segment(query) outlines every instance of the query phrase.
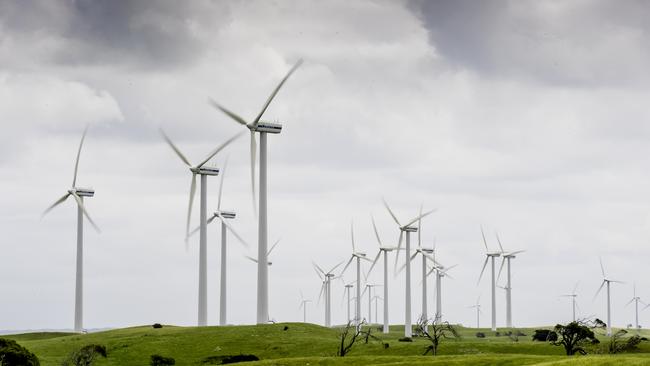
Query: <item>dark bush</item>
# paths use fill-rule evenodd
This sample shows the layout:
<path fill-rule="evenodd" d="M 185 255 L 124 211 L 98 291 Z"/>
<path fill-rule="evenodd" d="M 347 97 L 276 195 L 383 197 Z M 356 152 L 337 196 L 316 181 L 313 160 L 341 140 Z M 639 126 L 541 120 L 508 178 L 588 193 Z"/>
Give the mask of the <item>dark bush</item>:
<path fill-rule="evenodd" d="M 399 342 L 413 342 L 412 338 L 408 337 L 403 337 L 398 339 Z"/>
<path fill-rule="evenodd" d="M 533 335 L 532 338 L 533 341 L 549 342 L 553 342 L 557 341 L 558 337 L 557 333 L 554 331 L 547 329 L 537 329 Z"/>
<path fill-rule="evenodd" d="M 526 336 L 526 334 L 518 330 L 517 329 L 516 336 Z"/>
<path fill-rule="evenodd" d="M 156 355 L 151 355 L 151 359 L 150 364 L 152 366 L 162 366 L 175 365 L 175 359 L 170 357 L 165 357 L 160 355 L 154 354 Z"/>
<path fill-rule="evenodd" d="M 102 345 L 92 344 L 84 346 L 78 350 L 71 353 L 68 357 L 62 364 L 64 366 L 88 366 L 92 365 L 96 358 L 99 356 L 106 358 L 107 356 L 106 347 Z"/>
<path fill-rule="evenodd" d="M 13 340 L 0 338 L 0 365 L 5 366 L 40 366 L 40 362 L 36 356 L 28 350 L 17 343 Z"/>
<path fill-rule="evenodd" d="M 481 332 L 477 332 L 476 335 L 477 338 L 484 338 L 486 337 L 485 333 Z"/>
<path fill-rule="evenodd" d="M 290 328 L 288 326 L 284 326 L 283 330 L 286 331 Z"/>
<path fill-rule="evenodd" d="M 501 335 L 502 334 L 498 331 L 496 331 L 495 334 L 496 337 L 500 337 Z"/>
<path fill-rule="evenodd" d="M 383 345 L 384 349 L 388 349 L 389 348 L 389 344 L 387 343 L 383 343 Z"/>
<path fill-rule="evenodd" d="M 163 327 L 160 323 L 156 323 L 151 326 L 155 329 L 159 329 Z"/>
<path fill-rule="evenodd" d="M 257 361 L 260 359 L 256 356 L 251 354 L 241 354 L 239 355 L 235 355 L 213 356 L 207 357 L 202 360 L 202 363 L 211 365 L 222 364 L 229 364 L 242 362 L 253 361 Z"/>

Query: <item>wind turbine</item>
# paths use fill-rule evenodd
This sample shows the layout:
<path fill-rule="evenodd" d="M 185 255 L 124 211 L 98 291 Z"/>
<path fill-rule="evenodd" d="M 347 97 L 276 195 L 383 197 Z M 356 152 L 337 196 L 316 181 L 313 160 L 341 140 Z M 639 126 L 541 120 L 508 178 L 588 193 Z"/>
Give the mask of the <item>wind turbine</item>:
<path fill-rule="evenodd" d="M 373 284 L 366 284 L 366 285 L 362 294 L 360 295 L 363 296 L 366 292 L 367 290 L 368 294 L 368 315 L 369 313 L 368 320 L 368 324 L 372 324 L 372 289 L 381 285 Z"/>
<path fill-rule="evenodd" d="M 397 247 L 387 247 L 382 244 L 376 225 L 375 221 L 373 216 L 371 214 L 371 219 L 375 235 L 379 246 L 379 250 L 368 272 L 366 277 L 370 275 L 370 273 L 379 259 L 382 253 L 384 254 L 384 274 L 383 272 L 384 279 L 383 284 L 384 294 L 383 299 L 384 303 L 383 308 L 383 333 L 389 333 L 389 326 L 388 303 L 388 253 L 392 251 L 397 249 Z"/>
<path fill-rule="evenodd" d="M 496 291 L 495 262 L 495 258 L 499 257 L 503 252 L 503 247 L 500 252 L 490 252 L 487 243 L 484 233 L 481 227 L 481 232 L 483 240 L 486 250 L 486 258 L 479 277 L 477 284 L 480 283 L 482 276 L 489 261 L 491 261 L 491 306 L 492 304 L 491 313 L 491 327 L 492 331 L 496 331 Z"/>
<path fill-rule="evenodd" d="M 232 119 L 250 130 L 251 142 L 250 146 L 251 150 L 251 176 L 253 199 L 253 205 L 255 209 L 255 177 L 256 145 L 255 132 L 260 133 L 260 154 L 259 193 L 260 199 L 259 203 L 258 244 L 258 257 L 260 261 L 258 265 L 257 292 L 257 324 L 264 324 L 268 322 L 268 306 L 269 302 L 268 283 L 268 267 L 263 264 L 267 262 L 265 256 L 267 252 L 268 236 L 267 205 L 267 133 L 279 134 L 282 129 L 282 124 L 261 121 L 262 116 L 277 93 L 290 76 L 301 64 L 303 60 L 299 60 L 290 70 L 273 91 L 265 103 L 261 111 L 252 122 L 248 122 L 238 115 L 222 106 L 212 99 L 209 99 L 210 104 L 214 107 L 220 110 Z"/>
<path fill-rule="evenodd" d="M 319 303 L 324 291 L 325 295 L 325 326 L 330 328 L 331 324 L 331 280 L 336 277 L 333 273 L 335 269 L 339 267 L 343 262 L 339 263 L 326 272 L 320 267 L 316 263 L 312 262 L 313 265 L 316 272 L 319 277 L 323 282 L 319 296 Z"/>
<path fill-rule="evenodd" d="M 606 283 L 607 297 L 607 336 L 612 336 L 611 325 L 611 309 L 610 286 L 611 283 L 624 283 L 616 280 L 608 279 L 605 274 L 604 267 L 602 263 L 602 259 L 599 258 L 600 261 L 601 271 L 603 278 L 601 285 L 593 298 L 595 299 L 605 285 Z"/>
<path fill-rule="evenodd" d="M 354 321 L 359 327 L 361 323 L 361 308 L 360 310 L 361 292 L 360 290 L 361 286 L 361 265 L 360 261 L 362 260 L 371 261 L 367 258 L 365 253 L 356 250 L 354 238 L 354 232 L 353 223 L 351 223 L 351 237 L 352 251 L 351 256 L 349 260 L 339 275 L 342 276 L 352 262 L 352 261 L 356 259 L 356 292 L 355 313 L 355 317 Z"/>
<path fill-rule="evenodd" d="M 300 291 L 300 295 L 301 299 L 299 309 L 302 309 L 303 311 L 303 323 L 307 323 L 306 318 L 307 320 L 307 303 L 309 303 L 313 301 L 304 298 L 302 291 Z"/>
<path fill-rule="evenodd" d="M 575 322 L 576 320 L 576 308 L 577 304 L 576 301 L 577 295 L 576 291 L 578 286 L 578 283 L 576 283 L 571 294 L 560 295 L 562 296 L 560 297 L 570 297 L 572 300 L 572 321 Z"/>
<path fill-rule="evenodd" d="M 427 276 L 435 272 L 436 274 L 436 308 L 435 321 L 439 323 L 442 318 L 442 292 L 441 288 L 442 284 L 442 278 L 446 276 L 452 278 L 447 272 L 452 269 L 458 265 L 453 265 L 445 268 L 442 264 L 434 264 L 433 268 L 427 273 Z"/>
<path fill-rule="evenodd" d="M 507 252 L 502 252 L 502 261 L 497 279 L 498 282 L 505 263 L 507 266 L 507 282 L 505 287 L 506 295 L 506 324 L 507 328 L 512 328 L 512 307 L 511 296 L 512 292 L 511 281 L 511 260 L 517 257 L 515 256 L 526 251 L 524 250 L 516 250 L 518 251 Z M 498 233 L 496 233 L 496 238 L 502 250 L 503 251 L 503 247 L 500 241 Z"/>
<path fill-rule="evenodd" d="M 354 286 L 351 282 L 350 284 L 346 284 L 344 287 L 344 295 L 343 300 L 345 300 L 347 295 L 347 320 L 346 322 L 350 322 L 351 321 L 350 314 L 350 289 L 354 287 Z"/>
<path fill-rule="evenodd" d="M 411 270 L 409 258 L 410 256 L 410 232 L 417 232 L 417 227 L 410 226 L 417 221 L 435 211 L 432 210 L 420 215 L 409 221 L 404 225 L 401 224 L 384 199 L 383 201 L 384 205 L 393 219 L 397 224 L 400 231 L 400 234 L 398 242 L 398 250 L 396 255 L 395 266 L 396 268 L 399 255 L 399 251 L 404 233 L 406 231 L 405 252 L 406 257 L 405 290 L 405 322 L 404 327 L 405 337 L 412 337 L 411 303 Z"/>
<path fill-rule="evenodd" d="M 482 313 L 480 309 L 481 308 L 480 301 L 480 295 L 477 299 L 476 304 L 469 307 L 470 308 L 475 308 L 476 310 L 477 327 L 475 328 L 479 329 L 480 327 L 480 314 Z"/>
<path fill-rule="evenodd" d="M 220 172 L 221 177 L 219 189 L 217 209 L 207 221 L 206 225 L 212 223 L 215 219 L 219 219 L 221 223 L 221 253 L 220 257 L 221 261 L 220 274 L 220 292 L 219 325 L 227 325 L 227 237 L 227 230 L 230 230 L 233 235 L 247 248 L 249 247 L 248 243 L 227 223 L 226 219 L 234 219 L 236 216 L 236 212 L 229 210 L 222 210 L 221 205 L 222 193 L 224 180 L 227 164 L 227 160 L 226 160 L 223 167 Z M 195 233 L 200 230 L 200 226 L 191 231 L 189 235 L 191 236 Z"/>
<path fill-rule="evenodd" d="M 272 246 L 268 251 L 266 254 L 267 262 L 267 266 L 271 266 L 273 264 L 270 260 L 269 262 L 269 257 L 271 253 L 278 244 L 280 241 L 280 239 L 278 239 Z M 259 261 L 251 256 L 245 255 L 245 257 L 255 263 L 259 263 Z"/>
<path fill-rule="evenodd" d="M 383 299 L 380 296 L 376 295 L 373 298 L 373 299 L 375 303 L 375 319 L 378 319 L 378 301 Z"/>
<path fill-rule="evenodd" d="M 189 229 L 191 214 L 196 187 L 196 174 L 200 175 L 200 224 L 199 229 L 200 237 L 199 260 L 198 322 L 198 326 L 207 326 L 207 176 L 215 176 L 219 174 L 219 169 L 214 167 L 207 166 L 206 163 L 211 159 L 219 152 L 243 133 L 238 133 L 210 152 L 206 158 L 198 164 L 193 166 L 189 161 L 173 143 L 161 128 L 160 131 L 164 139 L 182 161 L 188 166 L 192 176 L 186 225 L 186 234 L 185 238 L 186 244 L 190 234 Z"/>
<path fill-rule="evenodd" d="M 66 201 L 69 196 L 73 197 L 77 204 L 77 240 L 76 263 L 75 300 L 74 332 L 83 332 L 83 216 L 85 216 L 98 233 L 100 230 L 88 214 L 83 203 L 84 197 L 93 197 L 95 192 L 93 188 L 82 188 L 76 186 L 79 161 L 81 151 L 88 127 L 86 127 L 82 135 L 78 150 L 76 159 L 72 185 L 70 189 L 60 198 L 45 210 L 41 217 L 45 216 L 51 210 L 58 205 Z"/>
<path fill-rule="evenodd" d="M 641 331 L 640 330 L 638 315 L 639 310 L 638 307 L 639 303 L 640 303 L 647 306 L 647 304 L 642 301 L 636 294 L 636 286 L 634 283 L 633 287 L 634 291 L 633 294 L 633 298 L 625 305 L 628 306 L 633 302 L 635 303 L 635 324 L 637 332 Z"/>
<path fill-rule="evenodd" d="M 421 241 L 421 217 L 418 221 L 418 245 L 414 253 L 407 261 L 412 261 L 416 258 L 418 254 L 422 257 L 422 306 L 421 319 L 428 319 L 427 304 L 427 271 L 428 269 L 427 260 L 432 261 L 437 266 L 435 259 L 430 255 L 434 253 L 434 248 L 426 248 L 422 246 Z M 400 268 L 399 273 L 406 267 L 406 263 Z M 422 205 L 420 208 L 420 216 L 422 213 Z"/>

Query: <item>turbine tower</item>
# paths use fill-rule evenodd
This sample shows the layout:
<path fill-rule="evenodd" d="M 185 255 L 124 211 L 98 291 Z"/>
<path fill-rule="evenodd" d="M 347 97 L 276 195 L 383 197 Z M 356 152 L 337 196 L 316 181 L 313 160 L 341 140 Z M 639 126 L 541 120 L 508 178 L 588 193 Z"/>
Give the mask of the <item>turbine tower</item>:
<path fill-rule="evenodd" d="M 66 201 L 69 196 L 73 197 L 77 204 L 77 240 L 76 263 L 75 300 L 74 332 L 83 332 L 83 216 L 85 216 L 98 233 L 100 230 L 88 214 L 83 203 L 84 197 L 93 197 L 95 191 L 91 188 L 85 188 L 77 187 L 76 183 L 80 154 L 87 131 L 87 126 L 82 135 L 78 150 L 76 159 L 72 185 L 70 189 L 60 198 L 45 210 L 41 217 L 45 216 L 51 210 L 58 205 Z"/>
<path fill-rule="evenodd" d="M 524 250 L 517 250 L 519 251 L 505 252 L 502 253 L 502 260 L 501 264 L 497 278 L 497 283 L 499 279 L 505 263 L 507 266 L 507 282 L 504 288 L 506 292 L 506 328 L 512 328 L 512 301 L 511 293 L 512 295 L 511 276 L 511 260 L 517 257 L 515 256 L 526 251 Z M 497 232 L 496 238 L 503 252 L 503 247 L 500 241 L 499 236 Z"/>
<path fill-rule="evenodd" d="M 198 316 L 197 326 L 207 326 L 207 213 L 207 176 L 215 176 L 219 174 L 219 169 L 205 165 L 208 161 L 243 133 L 238 133 L 210 152 L 206 158 L 194 167 L 189 161 L 173 143 L 161 128 L 160 132 L 165 140 L 183 162 L 188 166 L 192 176 L 186 225 L 185 240 L 187 245 L 189 234 L 189 228 L 194 196 L 196 189 L 196 174 L 200 175 L 200 222 L 199 231 L 200 235 L 199 262 Z"/>
<path fill-rule="evenodd" d="M 325 326 L 330 328 L 331 324 L 331 280 L 336 277 L 333 273 L 335 269 L 339 267 L 343 262 L 339 263 L 326 272 L 320 267 L 316 263 L 312 262 L 313 265 L 316 272 L 319 277 L 323 282 L 319 296 L 319 303 L 324 292 L 325 295 Z"/>
<path fill-rule="evenodd" d="M 248 243 L 227 223 L 226 219 L 234 219 L 236 216 L 236 212 L 229 210 L 222 210 L 221 205 L 222 193 L 224 180 L 227 164 L 227 160 L 226 160 L 223 167 L 220 172 L 221 177 L 219 189 L 217 209 L 207 221 L 207 225 L 211 224 L 215 219 L 219 219 L 221 223 L 221 251 L 220 258 L 221 262 L 220 273 L 220 296 L 219 319 L 219 325 L 227 325 L 227 244 L 227 229 L 247 248 L 249 247 Z M 190 233 L 190 236 L 200 230 L 200 225 Z"/>
<path fill-rule="evenodd" d="M 487 243 L 482 227 L 481 232 L 483 240 L 486 250 L 486 258 L 479 277 L 477 284 L 480 283 L 482 276 L 489 261 L 491 261 L 491 321 L 491 327 L 492 331 L 497 331 L 496 322 L 496 289 L 495 258 L 499 257 L 503 252 L 503 247 L 500 252 L 490 252 Z"/>
<path fill-rule="evenodd" d="M 607 299 L 607 336 L 612 336 L 611 325 L 611 308 L 610 285 L 612 283 L 624 283 L 616 280 L 609 279 L 605 274 L 604 267 L 602 263 L 602 259 L 599 258 L 600 261 L 601 271 L 603 278 L 601 285 L 595 295 L 594 299 L 596 298 L 604 286 L 606 285 Z"/>
<path fill-rule="evenodd" d="M 640 331 L 639 320 L 639 316 L 638 314 L 639 310 L 638 308 L 640 303 L 647 306 L 636 294 L 636 286 L 634 283 L 633 288 L 633 298 L 625 305 L 628 306 L 633 302 L 635 303 L 635 327 L 638 333 Z"/>
<path fill-rule="evenodd" d="M 373 216 L 371 214 L 371 219 L 375 235 L 379 246 L 379 250 L 368 272 L 366 277 L 368 277 L 375 265 L 379 259 L 382 253 L 384 254 L 384 261 L 383 284 L 384 294 L 383 299 L 384 303 L 383 308 L 383 333 L 389 333 L 389 325 L 388 302 L 388 253 L 392 251 L 397 249 L 397 247 L 387 247 L 382 244 L 376 225 L 375 221 Z"/>
<path fill-rule="evenodd" d="M 576 311 L 577 303 L 576 301 L 577 295 L 576 291 L 578 286 L 578 283 L 576 283 L 571 294 L 560 295 L 562 296 L 560 297 L 570 297 L 572 300 L 572 321 L 575 322 L 576 320 Z"/>
<path fill-rule="evenodd" d="M 232 119 L 250 130 L 251 144 L 251 176 L 254 210 L 256 205 L 255 194 L 255 167 L 257 150 L 255 135 L 257 131 L 260 135 L 260 149 L 259 194 L 260 199 L 259 203 L 258 244 L 258 257 L 260 261 L 258 265 L 257 288 L 257 324 L 264 324 L 268 322 L 268 307 L 269 303 L 268 280 L 268 267 L 263 264 L 267 262 L 265 256 L 267 252 L 268 238 L 267 203 L 267 133 L 278 134 L 282 131 L 282 124 L 261 121 L 262 116 L 275 96 L 283 85 L 291 75 L 301 64 L 303 60 L 299 60 L 290 70 L 273 91 L 265 103 L 261 111 L 252 122 L 248 122 L 238 115 L 222 106 L 212 99 L 209 99 L 210 104 L 227 115 Z"/>
<path fill-rule="evenodd" d="M 369 313 L 368 320 L 368 325 L 372 324 L 372 300 L 373 298 L 372 293 L 372 289 L 381 285 L 373 284 L 366 284 L 364 290 L 361 295 L 362 297 L 368 290 L 368 315 Z"/>
<path fill-rule="evenodd" d="M 417 227 L 410 226 L 417 221 L 433 212 L 435 210 L 432 210 L 420 215 L 409 221 L 404 225 L 402 225 L 394 214 L 385 200 L 383 200 L 384 205 L 393 219 L 397 224 L 400 231 L 400 235 L 398 241 L 398 246 L 395 263 L 395 268 L 397 268 L 397 263 L 402 240 L 402 239 L 406 231 L 405 252 L 406 258 L 405 289 L 405 316 L 404 331 L 405 337 L 412 337 L 411 303 L 411 270 L 409 258 L 410 256 L 410 232 L 417 232 Z"/>
<path fill-rule="evenodd" d="M 470 308 L 475 308 L 476 310 L 476 318 L 477 324 L 476 328 L 479 329 L 480 327 L 480 314 L 482 313 L 480 309 L 481 308 L 480 301 L 480 295 L 477 299 L 476 304 L 469 307 Z"/>
<path fill-rule="evenodd" d="M 453 265 L 445 268 L 442 264 L 434 264 L 433 268 L 427 273 L 427 276 L 435 272 L 436 274 L 436 306 L 435 321 L 440 323 L 442 318 L 442 288 L 441 290 L 442 282 L 442 278 L 446 276 L 452 278 L 447 272 L 458 265 Z"/>
<path fill-rule="evenodd" d="M 307 323 L 307 304 L 313 301 L 304 298 L 302 291 L 300 291 L 300 295 L 301 299 L 299 309 L 302 309 L 303 311 L 303 323 Z"/>
<path fill-rule="evenodd" d="M 350 312 L 350 289 L 354 287 L 354 285 L 350 283 L 351 284 L 346 284 L 344 288 L 344 295 L 343 300 L 346 300 L 346 297 L 347 295 L 347 301 L 346 301 L 347 309 L 347 318 L 346 322 L 350 322 L 351 321 Z"/>
<path fill-rule="evenodd" d="M 270 254 L 279 243 L 280 241 L 280 239 L 278 239 L 267 252 L 266 254 L 267 262 L 267 266 L 271 266 L 273 264 L 269 259 Z M 255 263 L 259 263 L 259 261 L 257 259 L 247 255 L 245 255 L 245 257 Z"/>
<path fill-rule="evenodd" d="M 352 261 L 356 259 L 356 290 L 355 313 L 355 317 L 354 321 L 359 327 L 361 323 L 361 308 L 360 310 L 361 294 L 360 290 L 361 288 L 361 265 L 360 261 L 362 260 L 371 261 L 367 258 L 365 253 L 357 251 L 356 248 L 354 238 L 354 232 L 353 223 L 351 223 L 351 236 L 352 252 L 351 256 L 349 260 L 339 275 L 342 276 L 352 262 Z"/>

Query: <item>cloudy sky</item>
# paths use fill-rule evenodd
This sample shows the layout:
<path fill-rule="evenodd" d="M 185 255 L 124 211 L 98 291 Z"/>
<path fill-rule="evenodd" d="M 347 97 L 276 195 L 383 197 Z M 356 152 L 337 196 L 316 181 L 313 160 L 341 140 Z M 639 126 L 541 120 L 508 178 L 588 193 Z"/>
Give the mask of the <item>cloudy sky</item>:
<path fill-rule="evenodd" d="M 183 325 L 196 324 L 198 261 L 197 238 L 186 251 L 183 238 L 190 173 L 157 133 L 161 126 L 193 162 L 242 128 L 206 104 L 210 96 L 248 118 L 253 118 L 276 83 L 300 57 L 304 62 L 266 112 L 265 119 L 283 122 L 283 133 L 269 137 L 270 240 L 283 239 L 271 258 L 271 318 L 281 321 L 300 321 L 299 291 L 316 301 L 320 286 L 310 261 L 331 267 L 350 255 L 349 224 L 354 219 L 357 245 L 374 257 L 377 247 L 369 217 L 375 215 L 384 242 L 395 243 L 399 232 L 380 202 L 384 196 L 403 221 L 416 215 L 420 205 L 439 210 L 423 221 L 422 243 L 430 247 L 436 240 L 440 262 L 457 265 L 443 283 L 443 314 L 447 320 L 473 326 L 475 314 L 468 308 L 480 294 L 488 325 L 489 283 L 476 284 L 485 254 L 479 227 L 484 226 L 493 249 L 497 230 L 507 250 L 528 250 L 513 261 L 514 325 L 533 326 L 569 320 L 570 302 L 557 296 L 571 291 L 578 281 L 580 314 L 605 317 L 605 297 L 593 298 L 601 280 L 598 258 L 602 256 L 608 276 L 627 282 L 613 287 L 614 326 L 633 322 L 632 307 L 626 307 L 635 281 L 639 295 L 650 300 L 650 281 L 644 276 L 650 231 L 647 157 L 650 153 L 650 95 L 649 6 L 646 2 L 572 1 L 251 1 L 0 1 L 0 6 L 0 250 L 0 329 L 72 328 L 73 318 L 76 208 L 70 200 L 40 220 L 40 213 L 70 187 L 76 150 L 84 126 L 90 126 L 80 163 L 78 184 L 95 188 L 96 196 L 87 200 L 87 208 L 102 230 L 100 235 L 87 226 L 85 246 L 85 326 L 89 328 L 130 326 L 155 322 Z M 216 166 L 230 156 L 222 204 L 239 212 L 233 225 L 254 247 L 247 250 L 233 240 L 230 244 L 230 323 L 254 323 L 256 268 L 244 255 L 256 255 L 256 222 L 251 205 L 248 142 L 245 136 L 215 158 Z M 218 323 L 218 225 L 209 228 L 209 324 Z M 391 276 L 391 323 L 403 322 L 403 275 Z M 333 284 L 333 321 L 345 322 L 342 282 Z M 208 193 L 209 209 L 215 209 L 219 179 L 210 179 Z M 420 312 L 420 277 L 414 272 L 414 317 Z M 309 321 L 323 322 L 323 304 L 309 306 Z M 498 324 L 505 324 L 504 292 L 498 290 Z M 381 282 L 381 269 L 369 280 Z M 649 313 L 642 316 L 642 324 L 650 325 Z"/>

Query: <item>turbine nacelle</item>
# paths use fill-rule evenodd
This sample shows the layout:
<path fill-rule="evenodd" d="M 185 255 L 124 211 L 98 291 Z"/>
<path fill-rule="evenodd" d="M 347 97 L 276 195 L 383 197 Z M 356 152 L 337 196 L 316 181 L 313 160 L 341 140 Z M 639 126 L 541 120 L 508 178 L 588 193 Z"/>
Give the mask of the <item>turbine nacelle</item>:
<path fill-rule="evenodd" d="M 261 121 L 257 123 L 257 126 L 246 126 L 252 131 L 254 131 L 268 133 L 277 134 L 281 133 L 282 128 L 282 124 L 277 123 Z"/>
<path fill-rule="evenodd" d="M 236 216 L 236 212 L 232 211 L 224 210 L 219 210 L 221 211 L 217 211 L 213 214 L 216 216 L 221 216 L 222 218 L 229 219 L 234 219 Z"/>
<path fill-rule="evenodd" d="M 190 171 L 195 174 L 211 176 L 215 176 L 219 175 L 220 169 L 216 167 L 204 166 L 200 166 L 202 167 L 192 167 L 191 166 Z"/>
<path fill-rule="evenodd" d="M 357 252 L 353 253 L 353 256 L 357 257 L 364 258 L 366 257 L 366 253 L 360 252 Z"/>
<path fill-rule="evenodd" d="M 93 197 L 95 192 L 94 189 L 90 188 L 84 188 L 76 187 L 69 190 L 68 191 L 69 194 L 75 194 L 80 197 Z"/>
<path fill-rule="evenodd" d="M 401 227 L 400 229 L 405 232 L 417 232 L 418 230 L 418 228 L 417 227 L 409 226 L 404 226 L 406 227 Z"/>

